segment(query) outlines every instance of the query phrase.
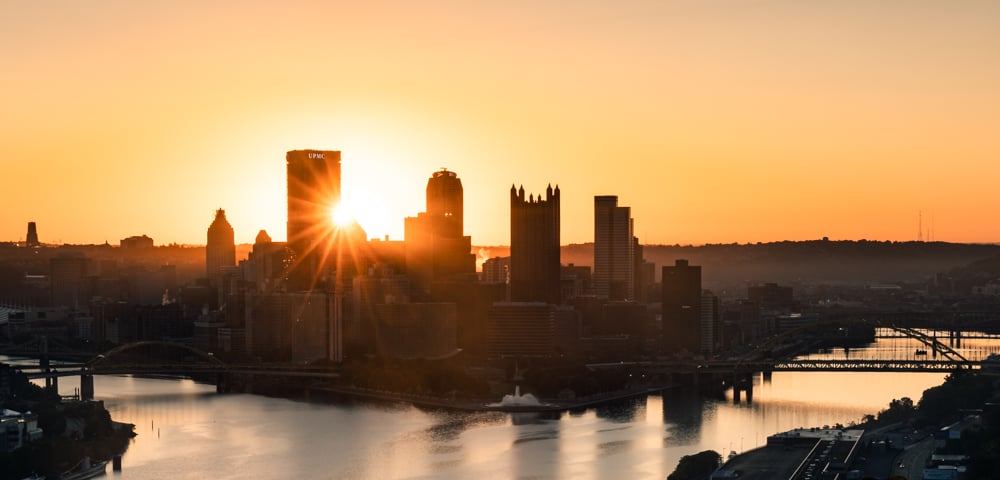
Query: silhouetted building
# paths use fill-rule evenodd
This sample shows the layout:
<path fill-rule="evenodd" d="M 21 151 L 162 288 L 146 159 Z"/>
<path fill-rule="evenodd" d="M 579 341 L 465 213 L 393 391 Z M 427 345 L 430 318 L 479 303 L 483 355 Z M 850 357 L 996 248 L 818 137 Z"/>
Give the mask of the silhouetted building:
<path fill-rule="evenodd" d="M 596 336 L 605 335 L 627 335 L 637 338 L 646 338 L 648 334 L 648 329 L 651 322 L 649 313 L 645 306 L 635 302 L 617 301 L 602 303 L 599 319 L 590 325 L 587 334 Z"/>
<path fill-rule="evenodd" d="M 328 358 L 328 347 L 332 347 L 336 352 L 332 353 L 334 359 L 340 359 L 339 345 L 342 339 L 337 337 L 341 331 L 334 331 L 334 310 L 335 306 L 333 296 L 325 293 L 309 292 L 310 293 L 284 294 L 293 297 L 293 305 L 292 316 L 288 319 L 291 332 L 291 359 L 295 362 L 311 362 L 316 360 Z"/>
<path fill-rule="evenodd" d="M 709 354 L 714 353 L 717 345 L 722 343 L 721 334 L 722 330 L 721 325 L 721 315 L 719 298 L 710 291 L 706 290 L 702 293 L 700 305 L 700 351 L 704 354 Z"/>
<path fill-rule="evenodd" d="M 376 305 L 377 319 L 375 326 L 375 334 L 376 355 L 395 358 L 440 358 L 457 353 L 456 340 L 456 305 L 452 303 L 392 303 Z"/>
<path fill-rule="evenodd" d="M 542 302 L 499 302 L 493 304 L 489 312 L 488 329 L 488 353 L 493 357 L 541 356 L 549 356 L 554 353 L 556 316 L 556 306 L 551 304 Z"/>
<path fill-rule="evenodd" d="M 280 293 L 264 294 L 248 293 L 246 301 L 245 337 L 247 354 L 268 361 L 289 361 L 306 362 L 326 357 L 328 347 L 332 347 L 334 358 L 339 358 L 340 338 L 336 337 L 337 331 L 331 328 L 334 304 L 332 295 L 318 292 L 307 293 Z"/>
<path fill-rule="evenodd" d="M 136 264 L 130 264 L 121 279 L 122 298 L 133 304 L 140 305 L 158 305 L 166 303 L 173 297 L 177 296 L 177 273 L 175 265 L 162 265 L 154 269 L 149 266 Z M 200 311 L 203 305 L 192 306 L 192 312 Z M 213 306 L 217 305 L 217 300 L 210 302 Z"/>
<path fill-rule="evenodd" d="M 684 350 L 691 353 L 699 352 L 701 347 L 700 337 L 701 275 L 701 266 L 689 266 L 687 259 L 676 260 L 675 266 L 663 266 L 662 271 L 662 325 L 664 345 L 667 353 L 678 353 Z"/>
<path fill-rule="evenodd" d="M 49 275 L 51 294 L 51 305 L 77 308 L 88 303 L 90 299 L 86 292 L 84 280 L 88 273 L 89 259 L 81 253 L 61 253 L 49 260 L 50 271 Z"/>
<path fill-rule="evenodd" d="M 644 259 L 643 248 L 640 244 L 638 238 L 634 238 L 634 259 L 635 263 L 634 272 L 634 284 L 635 300 L 642 303 L 648 303 L 659 298 L 660 294 L 658 291 L 653 291 L 655 280 L 655 264 Z"/>
<path fill-rule="evenodd" d="M 223 327 L 218 329 L 218 351 L 226 358 L 234 358 L 239 359 L 246 356 L 246 330 L 242 328 Z"/>
<path fill-rule="evenodd" d="M 756 302 L 745 300 L 738 302 L 738 313 L 737 322 L 741 336 L 738 345 L 744 345 L 748 343 L 764 337 L 768 332 L 767 327 L 762 319 L 760 305 Z"/>
<path fill-rule="evenodd" d="M 526 198 L 523 186 L 518 190 L 512 185 L 510 192 L 511 206 L 511 235 L 510 300 L 514 302 L 544 302 L 552 304 L 560 304 L 560 191 L 557 185 L 554 190 L 550 184 L 546 191 L 546 197 L 530 195 Z"/>
<path fill-rule="evenodd" d="M 295 257 L 293 267 L 289 272 L 289 280 L 293 285 L 293 289 L 308 289 L 314 287 L 326 259 L 336 258 L 332 218 L 333 210 L 340 202 L 341 184 L 340 151 L 294 150 L 286 153 L 287 181 L 287 242 Z"/>
<path fill-rule="evenodd" d="M 289 257 L 285 242 L 274 242 L 265 230 L 260 230 L 256 238 L 252 249 L 248 256 L 244 269 L 244 278 L 255 291 L 263 293 L 269 293 L 281 287 L 285 276 L 286 264 Z"/>
<path fill-rule="evenodd" d="M 439 227 L 441 235 L 451 237 L 462 237 L 464 230 L 463 204 L 464 200 L 462 184 L 456 173 L 445 169 L 434 173 L 427 183 L 426 192 L 426 211 L 427 215 L 444 217 L 448 220 Z"/>
<path fill-rule="evenodd" d="M 206 309 L 210 311 L 218 309 L 219 305 L 218 302 L 219 298 L 218 289 L 208 284 L 205 279 L 200 279 L 193 285 L 187 285 L 180 289 L 177 302 L 181 305 L 186 316 L 197 316 Z"/>
<path fill-rule="evenodd" d="M 759 304 L 762 309 L 769 310 L 783 310 L 795 308 L 795 302 L 793 296 L 793 288 L 790 286 L 780 286 L 775 283 L 765 283 L 764 285 L 748 286 L 748 299 Z"/>
<path fill-rule="evenodd" d="M 206 256 L 206 276 L 213 285 L 220 286 L 221 268 L 235 266 L 235 250 L 234 231 L 227 220 L 223 209 L 218 209 L 214 219 L 207 231 Z"/>
<path fill-rule="evenodd" d="M 480 282 L 486 284 L 506 284 L 509 282 L 510 256 L 506 257 L 494 257 L 484 261 L 482 268 L 482 273 L 480 277 Z"/>
<path fill-rule="evenodd" d="M 35 247 L 40 245 L 37 233 L 36 224 L 35 222 L 28 222 L 27 228 L 26 243 L 27 247 Z"/>
<path fill-rule="evenodd" d="M 390 265 L 378 265 L 368 269 L 366 275 L 354 277 L 352 288 L 353 302 L 351 316 L 345 320 L 343 332 L 347 354 L 362 354 L 375 353 L 376 341 L 375 337 L 376 311 L 378 306 L 384 304 L 406 303 L 410 302 L 410 279 L 405 275 L 399 274 Z"/>
<path fill-rule="evenodd" d="M 564 302 L 569 302 L 578 297 L 592 294 L 592 276 L 590 266 L 578 266 L 571 263 L 561 267 L 561 297 Z"/>
<path fill-rule="evenodd" d="M 476 272 L 475 255 L 471 253 L 471 237 L 462 235 L 463 190 L 460 180 L 454 172 L 443 170 L 434 173 L 427 183 L 426 192 L 427 212 L 419 213 L 417 217 L 407 217 L 404 222 L 406 270 L 412 282 L 412 287 L 417 298 L 423 300 L 429 299 L 434 282 L 449 281 L 464 276 L 473 281 Z"/>
<path fill-rule="evenodd" d="M 501 284 L 497 285 L 486 285 L 471 281 L 440 282 L 436 284 L 432 297 L 438 302 L 455 303 L 458 321 L 457 325 L 458 347 L 468 354 L 475 355 L 485 355 L 487 351 L 487 327 L 489 310 L 494 302 L 504 301 L 506 297 L 506 286 Z"/>
<path fill-rule="evenodd" d="M 595 293 L 599 298 L 607 298 L 613 300 L 635 300 L 635 248 L 636 241 L 633 234 L 633 220 L 630 215 L 630 207 L 618 207 L 618 196 L 594 196 L 594 230 L 595 234 L 594 247 L 594 262 L 593 285 Z"/>
<path fill-rule="evenodd" d="M 225 318 L 223 313 L 218 311 L 210 312 L 206 311 L 197 317 L 193 324 L 193 334 L 192 345 L 196 348 L 206 352 L 219 352 L 218 335 L 219 329 L 226 327 Z"/>
<path fill-rule="evenodd" d="M 145 235 L 140 236 L 132 236 L 120 240 L 120 247 L 124 249 L 145 249 L 153 247 L 153 239 Z"/>
<path fill-rule="evenodd" d="M 158 341 L 180 341 L 189 342 L 193 337 L 193 322 L 184 317 L 181 306 L 176 303 L 166 305 L 131 305 L 120 315 L 107 320 L 106 328 L 106 336 L 108 340 L 117 343 L 124 343 L 149 340 Z"/>
<path fill-rule="evenodd" d="M 7 336 L 11 338 L 23 336 L 46 336 L 50 338 L 67 339 L 71 332 L 71 324 L 74 314 L 69 307 L 62 306 L 52 307 L 30 307 L 26 309 L 12 309 L 7 312 L 7 323 L 5 328 Z"/>

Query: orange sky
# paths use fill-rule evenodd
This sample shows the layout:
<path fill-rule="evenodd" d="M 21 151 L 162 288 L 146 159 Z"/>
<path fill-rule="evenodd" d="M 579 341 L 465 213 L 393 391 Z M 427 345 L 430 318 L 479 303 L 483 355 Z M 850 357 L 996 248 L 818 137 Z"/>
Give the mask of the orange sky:
<path fill-rule="evenodd" d="M 457 171 L 465 187 L 466 231 L 477 245 L 509 243 L 509 188 L 512 182 L 538 193 L 551 181 L 561 186 L 563 243 L 593 241 L 593 195 L 617 194 L 631 208 L 642 243 L 718 243 L 818 238 L 911 240 L 917 237 L 918 211 L 939 241 L 1000 242 L 1000 194 L 1000 4 L 992 1 L 901 1 L 717 0 L 469 2 L 444 0 L 423 2 L 244 1 L 10 1 L 0 2 L 0 172 L 4 194 L 0 218 L 0 240 L 23 240 L 27 221 L 36 221 L 42 242 L 98 243 L 146 233 L 158 243 L 203 243 L 216 208 L 225 208 L 239 242 L 250 242 L 262 227 L 278 241 L 285 237 L 284 152 L 306 148 L 342 150 L 344 193 L 356 203 L 376 204 L 358 214 L 369 235 L 402 239 L 403 218 L 423 210 L 426 179 L 441 166 Z"/>

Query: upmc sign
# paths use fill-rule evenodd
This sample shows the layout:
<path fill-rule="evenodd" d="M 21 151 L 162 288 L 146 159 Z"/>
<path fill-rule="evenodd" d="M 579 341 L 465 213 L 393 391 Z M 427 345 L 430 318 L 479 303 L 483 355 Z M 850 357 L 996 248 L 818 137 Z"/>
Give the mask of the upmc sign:
<path fill-rule="evenodd" d="M 325 154 L 323 153 L 309 153 L 307 158 L 314 159 L 325 159 Z"/>

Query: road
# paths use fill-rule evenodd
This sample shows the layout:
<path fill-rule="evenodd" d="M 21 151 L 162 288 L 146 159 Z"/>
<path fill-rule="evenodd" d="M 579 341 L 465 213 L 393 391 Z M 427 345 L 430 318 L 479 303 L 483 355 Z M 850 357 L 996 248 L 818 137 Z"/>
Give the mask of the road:
<path fill-rule="evenodd" d="M 934 450 L 935 442 L 933 438 L 929 437 L 922 440 L 906 446 L 903 451 L 897 455 L 892 466 L 891 475 L 899 475 L 904 477 L 908 480 L 922 480 L 924 466 Z"/>

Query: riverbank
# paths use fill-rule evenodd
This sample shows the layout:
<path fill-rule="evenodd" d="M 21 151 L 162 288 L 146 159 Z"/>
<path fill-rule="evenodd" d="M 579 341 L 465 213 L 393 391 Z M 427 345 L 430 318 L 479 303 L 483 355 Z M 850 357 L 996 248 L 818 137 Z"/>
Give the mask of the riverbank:
<path fill-rule="evenodd" d="M 134 436 L 134 424 L 113 421 L 103 401 L 64 401 L 55 390 L 34 385 L 18 368 L 0 363 L 0 385 L 5 386 L 0 397 L 0 409 L 4 410 L 5 451 L 0 450 L 0 479 L 20 479 L 36 474 L 51 478 L 63 478 L 67 472 L 74 472 L 91 461 L 98 462 L 107 461 L 124 452 Z M 8 418 L 8 412 L 17 415 Z"/>

